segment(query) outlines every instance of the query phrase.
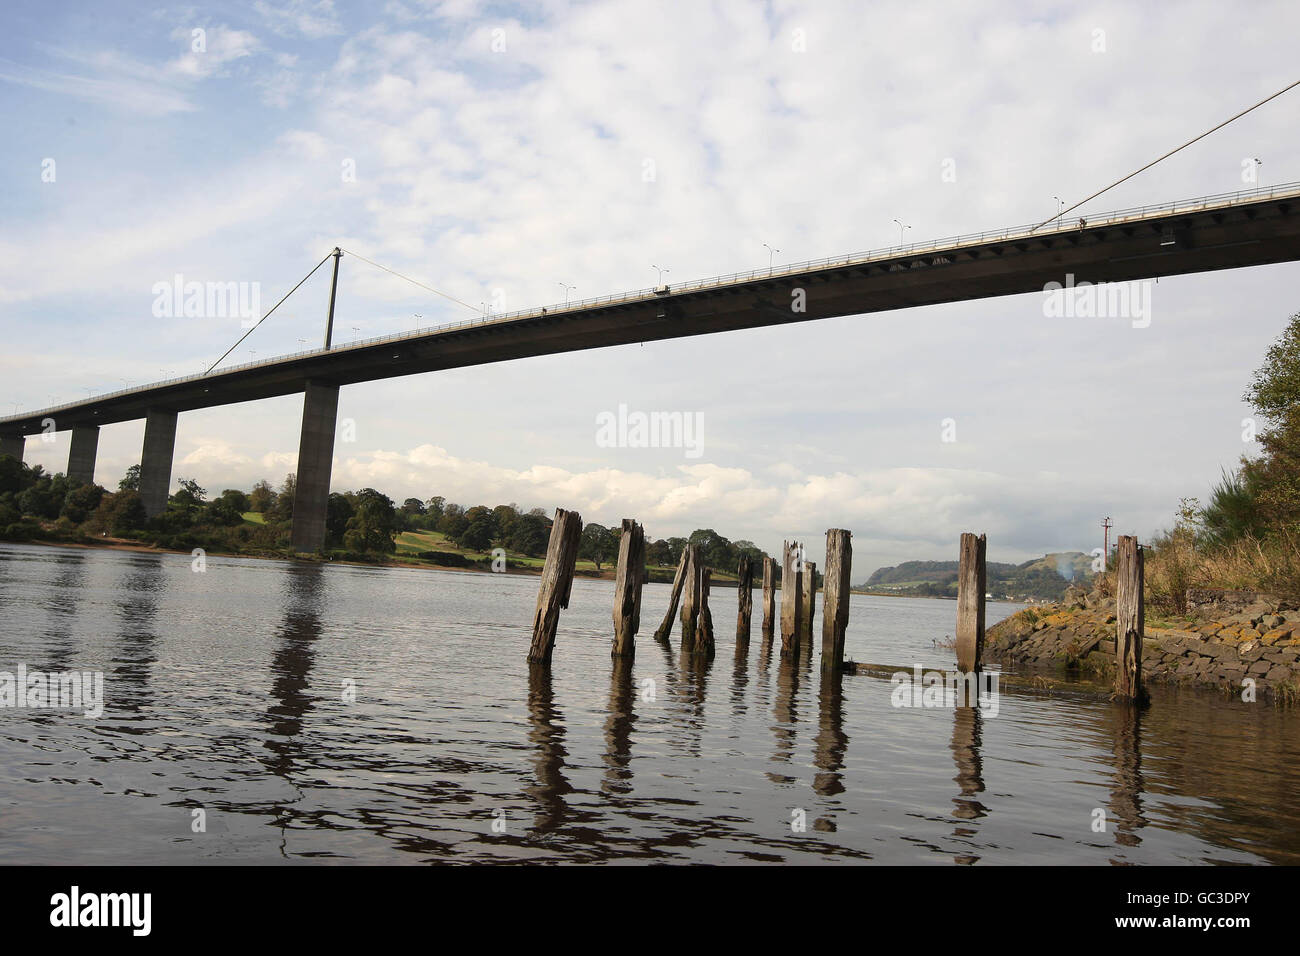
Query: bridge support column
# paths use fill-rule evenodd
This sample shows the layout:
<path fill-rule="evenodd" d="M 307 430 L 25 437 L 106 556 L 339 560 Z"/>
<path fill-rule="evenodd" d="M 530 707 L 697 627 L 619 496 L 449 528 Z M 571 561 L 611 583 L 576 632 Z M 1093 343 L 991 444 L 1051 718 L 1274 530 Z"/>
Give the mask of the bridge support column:
<path fill-rule="evenodd" d="M 0 456 L 11 456 L 22 462 L 25 446 L 25 436 L 19 434 L 17 435 L 0 435 Z"/>
<path fill-rule="evenodd" d="M 336 424 L 339 386 L 308 381 L 305 389 L 303 414 L 293 511 L 291 542 L 295 552 L 312 553 L 321 550 L 325 542 L 326 522 Z"/>
<path fill-rule="evenodd" d="M 72 428 L 67 473 L 69 479 L 86 484 L 93 484 L 99 433 L 99 425 L 77 425 Z"/>
<path fill-rule="evenodd" d="M 139 493 L 146 515 L 152 518 L 165 511 L 170 488 L 177 420 L 177 411 L 151 408 L 147 414 L 141 461 Z"/>

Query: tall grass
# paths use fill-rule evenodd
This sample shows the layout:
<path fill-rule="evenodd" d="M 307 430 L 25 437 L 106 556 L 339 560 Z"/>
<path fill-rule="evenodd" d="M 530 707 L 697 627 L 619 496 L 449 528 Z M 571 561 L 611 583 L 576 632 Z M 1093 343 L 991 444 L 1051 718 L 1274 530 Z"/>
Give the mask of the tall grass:
<path fill-rule="evenodd" d="M 1226 543 L 1212 543 L 1198 536 L 1194 529 L 1182 525 L 1155 538 L 1145 553 L 1144 570 L 1147 601 L 1153 610 L 1177 614 L 1186 614 L 1186 592 L 1188 588 L 1218 588 L 1268 591 L 1288 600 L 1300 600 L 1300 541 L 1292 533 L 1276 531 L 1265 540 L 1246 533 Z"/>

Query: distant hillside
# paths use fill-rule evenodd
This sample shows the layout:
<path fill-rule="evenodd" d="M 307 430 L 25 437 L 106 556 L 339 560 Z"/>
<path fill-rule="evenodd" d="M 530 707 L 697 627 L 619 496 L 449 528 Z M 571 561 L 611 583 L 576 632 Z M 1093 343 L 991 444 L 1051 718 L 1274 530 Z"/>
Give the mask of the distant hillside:
<path fill-rule="evenodd" d="M 1053 553 L 1018 565 L 990 561 L 986 563 L 987 590 L 998 598 L 1012 597 L 1016 599 L 1060 600 L 1071 581 L 1087 582 L 1093 577 L 1091 557 L 1081 552 Z M 896 566 L 877 569 L 860 588 L 921 596 L 940 596 L 955 597 L 958 568 L 958 561 L 909 561 Z"/>

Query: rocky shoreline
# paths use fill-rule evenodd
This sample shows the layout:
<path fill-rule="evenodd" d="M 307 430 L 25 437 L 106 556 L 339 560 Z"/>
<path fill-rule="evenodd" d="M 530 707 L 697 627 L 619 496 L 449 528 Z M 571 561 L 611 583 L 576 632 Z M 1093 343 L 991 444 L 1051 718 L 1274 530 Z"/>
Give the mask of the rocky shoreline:
<path fill-rule="evenodd" d="M 1198 686 L 1235 694 L 1243 693 L 1252 680 L 1259 700 L 1300 702 L 1300 607 L 1262 593 L 1237 591 L 1217 592 L 1201 590 L 1187 595 L 1188 613 L 1177 621 L 1178 626 L 1158 626 L 1148 619 L 1141 657 L 1144 682 Z M 987 630 L 984 660 L 1031 672 L 1077 672 L 1105 680 L 1113 676 L 1115 664 L 1115 600 L 1104 579 L 1091 593 L 1071 588 L 1063 603 L 1026 608 Z"/>

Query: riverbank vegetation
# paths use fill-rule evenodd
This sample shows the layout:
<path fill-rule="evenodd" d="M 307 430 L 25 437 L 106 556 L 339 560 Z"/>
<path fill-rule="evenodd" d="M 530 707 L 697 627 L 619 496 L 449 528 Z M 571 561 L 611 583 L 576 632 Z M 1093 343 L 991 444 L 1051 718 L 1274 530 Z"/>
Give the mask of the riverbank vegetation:
<path fill-rule="evenodd" d="M 264 479 L 248 491 L 228 489 L 213 497 L 193 479 L 182 479 L 162 514 L 148 518 L 139 495 L 139 466 L 130 467 L 114 492 L 94 484 L 81 484 L 10 457 L 0 457 L 0 540 L 155 546 L 162 549 L 276 557 L 293 556 L 290 541 L 296 483 L 291 473 L 277 489 Z M 320 558 L 345 561 L 540 572 L 553 519 L 540 507 L 525 511 L 514 504 L 462 506 L 435 495 L 426 500 L 411 497 L 400 504 L 374 488 L 330 494 L 327 505 L 326 540 Z M 734 580 L 740 556 L 761 557 L 763 553 L 750 541 L 733 542 L 711 529 L 698 529 L 689 536 L 653 540 L 647 544 L 647 562 L 652 580 L 670 580 L 686 544 L 698 544 L 704 563 L 715 570 L 715 580 Z M 577 572 L 595 576 L 611 576 L 622 529 L 591 523 L 584 526 Z"/>
<path fill-rule="evenodd" d="M 1256 415 L 1242 422 L 1244 442 L 1256 437 L 1261 451 L 1254 457 L 1243 455 L 1236 468 L 1223 474 L 1203 505 L 1195 498 L 1183 499 L 1173 527 L 1152 539 L 1145 558 L 1145 580 L 1148 603 L 1157 610 L 1175 614 L 1185 614 L 1187 588 L 1216 588 L 1267 591 L 1287 600 L 1300 600 L 1300 314 L 1296 314 L 1266 354 L 1263 364 L 1256 370 L 1243 396 Z"/>

